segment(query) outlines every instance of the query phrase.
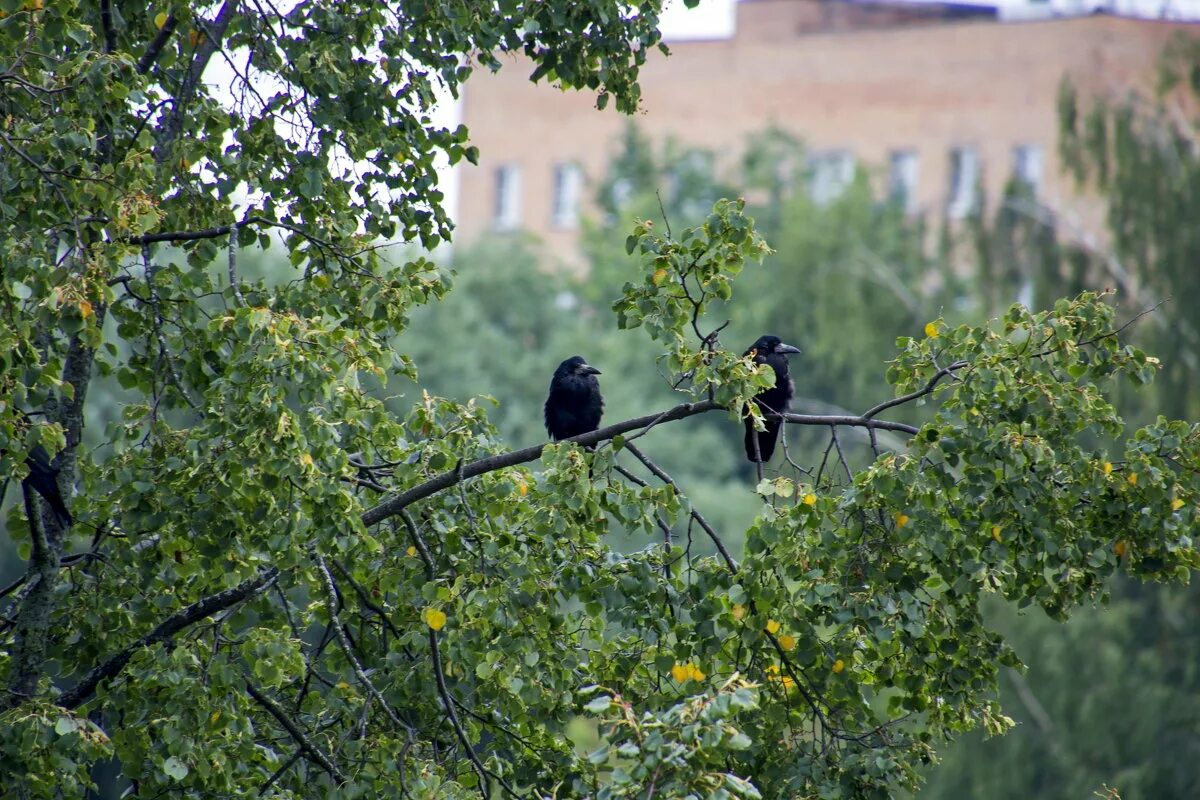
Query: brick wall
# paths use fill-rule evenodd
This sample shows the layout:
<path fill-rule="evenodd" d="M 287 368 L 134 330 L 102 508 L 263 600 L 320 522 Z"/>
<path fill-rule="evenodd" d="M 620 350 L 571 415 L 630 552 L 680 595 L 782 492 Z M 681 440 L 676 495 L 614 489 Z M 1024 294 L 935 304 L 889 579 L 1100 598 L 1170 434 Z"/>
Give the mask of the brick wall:
<path fill-rule="evenodd" d="M 892 150 L 912 150 L 918 156 L 917 207 L 940 213 L 947 199 L 952 147 L 971 147 L 979 154 L 983 183 L 993 201 L 1012 171 L 1014 146 L 1040 146 L 1043 161 L 1040 197 L 1088 233 L 1101 234 L 1102 212 L 1094 198 L 1078 197 L 1060 170 L 1057 155 L 1056 97 L 1061 78 L 1068 73 L 1084 93 L 1101 92 L 1111 96 L 1153 85 L 1157 57 L 1169 36 L 1184 24 L 1096 16 L 1022 23 L 973 20 L 866 30 L 795 33 L 799 10 L 823 5 L 782 0 L 739 3 L 737 35 L 727 40 L 674 43 L 670 58 L 652 58 L 642 76 L 644 103 L 636 123 L 656 141 L 668 137 L 730 155 L 740 154 L 747 135 L 774 124 L 800 136 L 812 150 L 847 149 L 860 165 L 885 169 Z M 496 75 L 476 74 L 464 92 L 463 119 L 481 153 L 480 166 L 462 168 L 458 214 L 458 240 L 469 241 L 493 226 L 496 166 L 519 165 L 522 226 L 541 237 L 554 253 L 574 252 L 578 231 L 556 228 L 551 221 L 554 164 L 573 161 L 584 167 L 586 198 L 605 169 L 626 119 L 612 110 L 596 111 L 590 93 L 562 93 L 528 83 L 529 66 L 516 56 Z"/>

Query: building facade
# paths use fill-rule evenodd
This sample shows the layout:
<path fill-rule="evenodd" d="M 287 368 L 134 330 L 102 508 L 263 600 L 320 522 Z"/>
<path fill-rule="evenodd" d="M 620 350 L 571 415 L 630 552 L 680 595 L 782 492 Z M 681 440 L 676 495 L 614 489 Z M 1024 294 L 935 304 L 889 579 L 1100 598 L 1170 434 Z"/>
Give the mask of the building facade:
<path fill-rule="evenodd" d="M 728 39 L 671 43 L 671 56 L 652 58 L 642 72 L 643 110 L 633 121 L 655 142 L 671 138 L 685 145 L 709 149 L 720 159 L 742 153 L 748 136 L 774 126 L 803 139 L 810 155 L 811 190 L 817 200 L 834 195 L 859 164 L 872 170 L 883 191 L 902 192 L 910 211 L 961 217 L 972 212 L 981 191 L 993 201 L 1015 175 L 1033 187 L 1040 201 L 1065 220 L 1065 234 L 1086 237 L 1100 234 L 1103 212 L 1095 199 L 1077 195 L 1057 156 L 1057 98 L 1061 80 L 1068 75 L 1085 98 L 1093 93 L 1114 99 L 1130 91 L 1153 92 L 1159 54 L 1175 31 L 1197 29 L 1184 23 L 1123 18 L 1104 15 L 1005 23 L 992 13 L 950 5 L 901 6 L 795 0 L 745 0 L 736 6 L 736 33 Z M 516 58 L 496 75 L 476 75 L 463 94 L 463 120 L 481 153 L 480 164 L 461 171 L 457 217 L 459 241 L 470 242 L 489 230 L 523 229 L 538 235 L 555 254 L 576 251 L 579 215 L 593 211 L 594 189 L 616 151 L 626 119 L 610 110 L 598 111 L 589 92 L 555 92 L 528 82 L 529 69 Z"/>

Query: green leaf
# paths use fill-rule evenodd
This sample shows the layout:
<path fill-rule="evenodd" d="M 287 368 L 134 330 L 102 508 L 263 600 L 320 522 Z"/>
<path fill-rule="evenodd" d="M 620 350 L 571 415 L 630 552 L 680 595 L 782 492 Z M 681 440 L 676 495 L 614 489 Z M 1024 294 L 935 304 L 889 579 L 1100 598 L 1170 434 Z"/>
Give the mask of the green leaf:
<path fill-rule="evenodd" d="M 176 757 L 172 756 L 165 760 L 162 766 L 164 773 L 169 777 L 179 782 L 188 776 L 189 770 L 188 766 Z"/>
<path fill-rule="evenodd" d="M 593 714 L 598 714 L 608 710 L 612 703 L 612 698 L 607 695 L 598 695 L 583 706 L 584 710 Z"/>

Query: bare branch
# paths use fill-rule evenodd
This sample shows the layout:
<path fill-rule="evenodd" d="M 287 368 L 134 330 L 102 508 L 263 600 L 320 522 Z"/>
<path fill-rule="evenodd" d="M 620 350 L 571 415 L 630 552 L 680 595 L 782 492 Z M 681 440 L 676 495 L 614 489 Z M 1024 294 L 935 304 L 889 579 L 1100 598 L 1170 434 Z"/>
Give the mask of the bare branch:
<path fill-rule="evenodd" d="M 862 419 L 869 420 L 878 414 L 886 410 L 918 399 L 932 393 L 941 380 L 959 370 L 969 366 L 969 361 L 958 361 L 940 369 L 933 375 L 923 388 L 899 397 L 877 404 L 862 415 Z M 897 428 L 888 428 L 882 425 L 865 425 L 869 430 L 875 427 L 894 430 Z M 910 430 L 904 432 L 917 433 L 916 429 L 909 426 Z"/>
<path fill-rule="evenodd" d="M 370 680 L 355 655 L 337 612 L 337 590 L 330 572 L 322 556 L 314 547 L 309 552 L 321 575 L 327 594 L 326 605 L 336 637 L 360 684 L 373 699 L 380 704 L 393 724 L 405 731 L 409 741 L 413 741 L 415 735 L 412 726 L 402 720 Z M 403 772 L 401 767 L 401 780 Z"/>
<path fill-rule="evenodd" d="M 297 743 L 302 751 L 313 761 L 326 771 L 334 781 L 340 785 L 346 783 L 346 778 L 340 771 L 329 756 L 327 756 L 311 741 L 294 721 L 284 713 L 282 709 L 248 680 L 245 687 L 252 698 L 271 714 L 288 732 Z"/>
<path fill-rule="evenodd" d="M 433 670 L 438 693 L 454 731 L 478 778 L 481 795 L 487 800 L 490 796 L 488 777 L 494 777 L 511 796 L 517 796 L 510 786 L 502 779 L 488 771 L 478 757 L 463 728 L 455 710 L 456 701 L 448 689 L 440 654 L 437 631 L 430 628 L 429 639 Z M 433 581 L 436 575 L 435 565 L 430 551 L 412 517 L 407 511 L 401 510 L 400 515 L 423 562 L 427 580 Z"/>
<path fill-rule="evenodd" d="M 691 509 L 691 516 L 701 527 L 712 541 L 731 572 L 737 573 L 737 564 L 714 529 L 689 501 Z M 646 456 L 633 444 L 627 442 L 624 447 L 658 478 L 675 489 L 677 496 L 686 497 L 679 485 L 664 471 Z"/>
<path fill-rule="evenodd" d="M 502 469 L 537 460 L 547 443 L 490 456 L 462 465 L 408 489 L 368 510 L 362 516 L 362 523 L 369 527 L 393 516 L 411 504 L 451 487 L 464 480 Z M 584 446 L 593 445 L 633 431 L 717 410 L 724 410 L 716 401 L 707 400 L 694 403 L 682 404 L 661 412 L 631 419 L 565 440 Z M 903 423 L 870 419 L 866 417 L 792 414 L 782 415 L 788 423 L 806 425 L 828 426 L 833 425 L 862 427 L 872 430 L 879 429 L 914 434 L 918 431 L 917 427 Z"/>

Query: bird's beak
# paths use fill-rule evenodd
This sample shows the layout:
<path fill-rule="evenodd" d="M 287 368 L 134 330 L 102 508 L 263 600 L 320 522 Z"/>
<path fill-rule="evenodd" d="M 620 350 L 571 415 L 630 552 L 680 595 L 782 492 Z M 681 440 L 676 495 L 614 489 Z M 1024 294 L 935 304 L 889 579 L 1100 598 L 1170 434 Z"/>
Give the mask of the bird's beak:
<path fill-rule="evenodd" d="M 603 373 L 598 369 L 590 365 L 585 364 L 580 368 L 582 373 L 586 374 L 599 375 Z"/>
<path fill-rule="evenodd" d="M 799 348 L 786 344 L 780 343 L 776 348 L 776 352 L 786 354 L 799 354 L 802 352 Z"/>

